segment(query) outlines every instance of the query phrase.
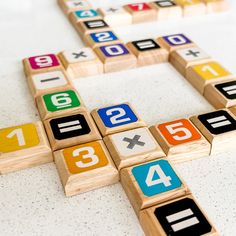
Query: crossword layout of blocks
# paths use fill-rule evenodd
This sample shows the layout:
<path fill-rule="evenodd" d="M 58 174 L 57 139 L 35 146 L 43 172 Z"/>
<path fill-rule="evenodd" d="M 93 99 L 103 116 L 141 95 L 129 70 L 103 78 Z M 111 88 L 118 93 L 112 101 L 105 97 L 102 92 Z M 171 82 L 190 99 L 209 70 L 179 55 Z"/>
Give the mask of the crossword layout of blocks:
<path fill-rule="evenodd" d="M 119 10 L 119 20 L 112 16 L 105 17 L 104 9 L 94 10 L 87 1 L 69 0 L 59 0 L 60 5 L 66 13 L 70 13 L 69 18 L 84 41 L 89 46 L 75 50 L 66 50 L 59 53 L 28 57 L 23 60 L 24 68 L 28 85 L 42 121 L 6 128 L 0 129 L 0 175 L 54 161 L 56 165 L 66 196 L 71 196 L 116 183 L 120 181 L 130 201 L 146 235 L 174 236 L 183 235 L 220 235 L 206 215 L 198 205 L 187 185 L 174 168 L 174 164 L 222 152 L 234 148 L 236 141 L 236 81 L 234 76 L 199 47 L 193 41 L 183 34 L 166 35 L 155 39 L 145 39 L 123 43 L 110 28 L 110 21 L 116 25 L 118 21 L 142 22 L 142 18 L 150 20 L 164 18 L 164 12 L 175 15 L 182 14 L 188 15 L 192 11 L 203 12 L 202 7 L 216 11 L 224 9 L 226 2 L 219 0 L 201 1 L 192 1 L 193 6 L 187 1 L 157 1 L 152 3 L 130 4 Z M 156 64 L 169 61 L 217 110 L 207 113 L 156 124 L 148 127 L 135 110 L 128 102 L 95 109 L 89 113 L 79 93 L 73 87 L 73 79 L 78 78 Z M 103 20 L 97 12 L 103 12 Z M 83 13 L 88 10 L 93 13 Z M 77 21 L 78 14 L 81 19 Z"/>

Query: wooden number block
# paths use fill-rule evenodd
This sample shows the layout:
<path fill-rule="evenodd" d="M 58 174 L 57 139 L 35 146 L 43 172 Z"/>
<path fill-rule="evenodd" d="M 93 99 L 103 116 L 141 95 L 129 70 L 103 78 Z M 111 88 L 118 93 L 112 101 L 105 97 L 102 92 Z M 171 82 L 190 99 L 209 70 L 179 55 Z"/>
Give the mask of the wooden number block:
<path fill-rule="evenodd" d="M 143 127 L 145 128 L 139 128 L 118 133 L 106 136 L 104 139 L 104 141 L 119 171 L 122 168 L 149 161 L 156 159 L 160 157 L 164 157 L 165 155 L 159 145 L 155 140 L 148 129 L 149 128 Z"/>
<path fill-rule="evenodd" d="M 114 32 L 110 31 L 103 31 L 101 32 L 96 32 L 85 35 L 84 40 L 87 45 L 92 48 L 98 47 L 101 46 L 113 44 L 121 42 L 120 41 L 117 36 L 116 36 Z"/>
<path fill-rule="evenodd" d="M 207 9 L 207 13 L 219 12 L 226 11 L 230 8 L 229 7 L 227 0 L 203 0 L 206 5 Z"/>
<path fill-rule="evenodd" d="M 145 122 L 140 119 L 135 111 L 131 106 L 129 103 L 124 103 L 118 105 L 110 106 L 92 110 L 91 114 L 97 125 L 102 135 L 104 136 L 115 133 L 127 130 L 146 126 Z"/>
<path fill-rule="evenodd" d="M 47 54 L 45 55 L 35 56 L 23 59 L 24 70 L 27 77 L 32 75 L 44 73 L 48 72 L 59 71 L 63 71 L 64 69 L 58 58 L 55 54 Z"/>
<path fill-rule="evenodd" d="M 36 102 L 41 119 L 44 120 L 55 117 L 63 115 L 70 113 L 74 111 L 85 111 L 86 109 L 84 104 L 78 93 L 73 89 L 71 88 L 72 89 L 65 90 L 65 89 L 52 93 L 42 95 L 36 98 Z"/>
<path fill-rule="evenodd" d="M 211 144 L 211 154 L 214 154 L 229 150 L 235 148 L 236 138 L 236 125 L 235 116 L 228 110 L 218 110 L 213 112 L 200 115 L 191 117 L 190 119 Z"/>
<path fill-rule="evenodd" d="M 214 61 L 210 61 L 212 62 L 203 63 L 191 66 L 188 67 L 186 71 L 186 79 L 203 95 L 205 86 L 211 83 L 217 82 L 224 81 L 227 79 L 232 78 L 232 74 L 229 72 L 218 63 Z"/>
<path fill-rule="evenodd" d="M 171 52 L 175 50 L 184 48 L 195 47 L 196 45 L 188 38 L 185 35 L 181 34 L 174 34 L 176 35 L 171 35 L 160 37 L 157 39 L 157 43 L 162 47 L 167 49 L 170 53 Z"/>
<path fill-rule="evenodd" d="M 101 74 L 104 72 L 104 68 L 103 64 L 98 57 L 91 48 L 85 47 L 87 48 L 83 48 L 74 50 L 68 50 L 64 51 L 59 54 L 59 57 L 61 60 L 69 77 L 73 79 L 78 78 L 96 75 Z"/>
<path fill-rule="evenodd" d="M 166 159 L 160 159 L 155 161 L 122 169 L 120 173 L 121 182 L 124 189 L 138 217 L 140 210 L 181 196 L 186 195 L 189 191 L 187 187 L 179 177 L 173 168 L 170 164 Z"/>
<path fill-rule="evenodd" d="M 188 119 L 180 119 L 173 121 L 169 122 L 160 124 L 150 127 L 150 130 L 170 160 L 174 162 L 179 162 L 186 161 L 200 157 L 209 156 L 211 147 L 209 143 L 194 126 Z"/>
<path fill-rule="evenodd" d="M 128 43 L 127 46 L 130 50 L 137 58 L 137 62 L 138 66 L 143 66 L 160 63 L 166 62 L 168 61 L 169 53 L 165 48 L 161 48 L 154 40 L 150 39 L 144 39 L 146 40 L 133 41 Z"/>
<path fill-rule="evenodd" d="M 181 197 L 147 209 L 142 210 L 140 213 L 140 223 L 144 231 L 146 236 L 188 236 L 193 235 L 216 236 L 220 236 L 216 229 L 210 221 L 209 219 L 199 206 L 191 194 L 186 196 Z"/>
<path fill-rule="evenodd" d="M 156 8 L 157 14 L 157 20 L 170 20 L 178 19 L 182 18 L 183 12 L 182 13 L 182 8 L 173 1 L 171 0 L 159 0 L 157 1 L 151 2 L 150 4 L 155 10 Z"/>
<path fill-rule="evenodd" d="M 71 87 L 70 83 L 67 78 L 65 74 L 61 71 L 51 71 L 53 72 L 49 72 L 38 74 L 33 75 L 28 78 L 28 84 L 30 89 L 33 96 L 34 97 L 40 96 L 42 94 L 47 93 L 58 90 L 63 89 L 69 88 Z"/>
<path fill-rule="evenodd" d="M 103 63 L 104 65 L 104 73 L 113 72 L 129 69 L 136 68 L 137 64 L 137 60 L 135 56 L 130 52 L 124 44 L 120 43 L 116 44 L 115 44 L 98 47 L 94 49 L 95 52 Z"/>
<path fill-rule="evenodd" d="M 109 26 L 104 20 L 100 19 L 96 20 L 81 21 L 76 23 L 75 27 L 77 31 L 80 35 L 80 36 L 85 42 L 85 37 L 87 34 L 99 32 L 111 30 L 109 27 Z"/>
<path fill-rule="evenodd" d="M 189 66 L 201 63 L 205 63 L 213 60 L 212 59 L 212 58 L 201 49 L 197 47 L 193 47 L 189 48 L 181 49 L 173 51 L 170 55 L 170 63 L 174 66 L 176 70 L 182 74 L 184 76 L 186 76 L 186 70 Z"/>
<path fill-rule="evenodd" d="M 53 160 L 51 149 L 49 145 L 45 131 L 41 122 L 37 122 L 6 128 L 0 129 L 0 174 L 5 174 L 11 172 L 36 166 L 50 162 L 54 161 Z"/>
<path fill-rule="evenodd" d="M 153 21 L 157 20 L 156 10 L 155 9 L 151 7 L 149 3 L 132 3 L 134 4 L 129 4 L 124 6 L 124 9 L 132 15 L 132 23 L 139 23 Z"/>
<path fill-rule="evenodd" d="M 107 23 L 108 25 L 112 27 L 117 26 L 121 26 L 128 25 L 132 24 L 132 15 L 125 10 L 124 9 L 123 7 L 112 7 L 108 8 L 100 8 L 99 7 L 98 12 L 103 18 Z"/>
<path fill-rule="evenodd" d="M 58 3 L 61 8 L 66 15 L 67 15 L 71 12 L 79 10 L 86 10 L 91 8 L 91 7 L 90 3 L 86 0 L 58 0 Z"/>
<path fill-rule="evenodd" d="M 74 11 L 69 14 L 69 18 L 72 24 L 75 25 L 76 25 L 77 22 L 91 20 L 97 20 L 102 19 L 102 18 L 95 9 L 89 9 L 85 10 L 80 10 Z"/>
<path fill-rule="evenodd" d="M 54 152 L 54 156 L 56 165 L 63 185 L 66 196 L 71 196 L 85 192 L 115 183 L 119 181 L 119 175 L 105 146 L 102 141 L 96 141 L 80 145 L 71 147 L 61 150 Z"/>
<path fill-rule="evenodd" d="M 232 106 L 236 106 L 236 80 L 234 79 L 232 79 L 227 81 L 214 83 L 207 85 L 204 90 L 204 96 L 216 109 L 232 107 Z"/>
<path fill-rule="evenodd" d="M 183 16 L 185 17 L 189 17 L 201 15 L 206 14 L 206 6 L 203 1 L 199 0 L 175 0 L 175 2 L 181 6 L 183 10 Z"/>
<path fill-rule="evenodd" d="M 52 149 L 56 150 L 71 146 L 88 142 L 101 139 L 99 132 L 96 127 L 96 126 L 91 117 L 86 111 L 82 111 L 69 114 L 71 115 L 61 116 L 56 118 L 52 118 L 44 121 L 44 123 Z"/>

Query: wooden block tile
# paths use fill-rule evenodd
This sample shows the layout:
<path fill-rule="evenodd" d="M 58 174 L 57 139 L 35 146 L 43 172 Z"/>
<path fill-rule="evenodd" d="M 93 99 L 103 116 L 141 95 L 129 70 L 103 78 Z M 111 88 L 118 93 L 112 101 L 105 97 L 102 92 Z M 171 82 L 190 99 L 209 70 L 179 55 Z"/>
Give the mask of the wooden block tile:
<path fill-rule="evenodd" d="M 119 43 L 121 42 L 117 36 L 113 31 L 104 31 L 100 32 L 90 33 L 84 36 L 84 40 L 86 45 L 92 48 L 108 45 L 113 44 Z"/>
<path fill-rule="evenodd" d="M 95 9 L 89 9 L 85 10 L 80 10 L 74 11 L 69 14 L 69 18 L 72 24 L 75 25 L 76 25 L 76 23 L 81 21 L 96 20 L 102 19 L 102 18 Z"/>
<path fill-rule="evenodd" d="M 207 9 L 207 13 L 221 12 L 226 11 L 229 9 L 229 5 L 227 1 L 228 0 L 203 0 L 206 5 Z"/>
<path fill-rule="evenodd" d="M 145 122 L 140 119 L 136 112 L 129 103 L 124 103 L 120 104 L 97 109 L 94 109 L 91 113 L 92 116 L 102 135 L 104 136 L 127 130 L 146 126 Z"/>
<path fill-rule="evenodd" d="M 100 14 L 107 23 L 108 25 L 112 27 L 117 26 L 123 26 L 132 24 L 132 15 L 128 12 L 122 7 L 111 7 L 107 8 L 100 8 L 98 9 L 98 13 Z"/>
<path fill-rule="evenodd" d="M 33 75 L 28 77 L 28 83 L 31 93 L 34 98 L 43 94 L 48 93 L 59 90 L 63 89 L 67 89 L 71 88 L 71 85 L 65 73 L 61 71 L 51 71 L 53 72 L 49 72 L 38 74 Z"/>
<path fill-rule="evenodd" d="M 157 16 L 157 20 L 173 20 L 182 18 L 183 14 L 182 8 L 173 1 L 171 0 L 159 0 L 157 1 L 151 2 L 150 4 L 155 10 L 156 8 Z"/>
<path fill-rule="evenodd" d="M 204 96 L 207 100 L 209 102 L 217 109 L 224 108 L 228 108 L 234 106 L 236 106 L 236 80 L 234 79 L 230 79 L 230 80 L 222 82 L 218 82 L 207 85 L 204 90 Z"/>
<path fill-rule="evenodd" d="M 23 61 L 24 71 L 27 77 L 32 75 L 44 73 L 48 72 L 59 71 L 63 71 L 64 69 L 60 61 L 57 56 L 58 55 L 52 54 L 45 54 L 47 55 L 43 55 L 35 56 L 23 59 Z"/>
<path fill-rule="evenodd" d="M 86 48 L 82 48 L 73 50 L 67 50 L 60 53 L 59 52 L 59 57 L 62 62 L 69 77 L 73 79 L 78 78 L 96 75 L 101 74 L 104 72 L 104 67 L 102 62 L 101 61 L 91 48 L 87 47 L 84 47 Z"/>
<path fill-rule="evenodd" d="M 120 43 L 116 44 L 115 44 L 98 47 L 94 49 L 95 52 L 103 63 L 104 65 L 104 73 L 113 72 L 129 69 L 136 68 L 137 64 L 137 60 L 136 58 L 129 50 L 124 44 Z"/>
<path fill-rule="evenodd" d="M 118 133 L 106 136 L 104 139 L 104 141 L 119 171 L 122 168 L 131 166 L 136 164 L 140 164 L 149 161 L 165 156 L 164 152 L 159 145 L 155 140 L 148 129 L 149 128 L 143 127 L 145 128 L 139 128 Z"/>
<path fill-rule="evenodd" d="M 52 118 L 44 121 L 44 123 L 46 130 L 51 146 L 54 151 L 60 149 L 76 145 L 101 139 L 100 134 L 96 127 L 96 126 L 91 117 L 86 111 L 81 111 L 79 112 L 74 112 L 69 115 L 66 115 L 55 118 Z"/>
<path fill-rule="evenodd" d="M 218 110 L 216 111 L 191 117 L 190 119 L 199 130 L 206 138 L 211 144 L 211 154 L 216 154 L 222 152 L 227 151 L 231 149 L 235 149 L 236 137 L 236 125 L 235 116 L 228 110 Z"/>
<path fill-rule="evenodd" d="M 77 22 L 75 25 L 75 27 L 80 36 L 84 41 L 85 39 L 85 35 L 92 33 L 100 32 L 104 31 L 108 31 L 112 29 L 109 28 L 109 25 L 103 20 L 101 19 L 97 19 L 99 20 L 90 20 Z"/>
<path fill-rule="evenodd" d="M 211 61 L 212 61 L 212 58 L 206 53 L 201 49 L 197 47 L 193 47 L 189 48 L 181 49 L 173 51 L 170 55 L 170 63 L 174 66 L 176 70 L 184 76 L 186 76 L 186 70 L 189 66 L 197 64 L 204 63 Z"/>
<path fill-rule="evenodd" d="M 130 50 L 137 58 L 137 62 L 138 66 L 144 66 L 154 64 L 167 62 L 168 61 L 169 53 L 166 49 L 161 47 L 152 39 L 146 39 L 142 40 L 134 41 L 130 42 L 126 45 Z"/>
<path fill-rule="evenodd" d="M 169 162 L 165 159 L 160 159 L 155 161 L 122 169 L 120 173 L 121 182 L 124 189 L 138 217 L 140 210 L 166 201 L 188 194 L 189 191 L 187 187 L 177 174 Z"/>
<path fill-rule="evenodd" d="M 176 50 L 184 48 L 195 47 L 197 46 L 188 38 L 183 34 L 173 34 L 175 35 L 170 35 L 157 38 L 157 42 L 161 47 L 165 48 L 170 52 Z"/>
<path fill-rule="evenodd" d="M 36 98 L 36 102 L 39 113 L 42 120 L 43 120 L 68 114 L 75 111 L 85 111 L 86 109 L 84 104 L 81 98 L 77 92 L 77 91 L 71 88 L 65 90 L 65 89 L 57 91 L 57 92 L 45 94 L 40 96 Z"/>
<path fill-rule="evenodd" d="M 145 209 L 140 212 L 140 223 L 144 231 L 146 236 L 184 236 L 196 235 L 215 236 L 220 236 L 216 229 L 207 216 L 203 211 L 196 201 L 192 195 L 186 195 L 188 196 L 181 197 L 153 207 Z"/>
<path fill-rule="evenodd" d="M 124 9 L 132 15 L 132 23 L 139 23 L 153 21 L 157 20 L 157 16 L 156 11 L 155 9 L 151 7 L 149 3 L 131 3 L 133 4 L 128 4 L 124 6 Z"/>
<path fill-rule="evenodd" d="M 105 186 L 113 184 L 119 181 L 119 175 L 105 146 L 102 141 L 96 141 L 80 145 L 71 147 L 61 150 L 54 152 L 54 158 L 64 189 L 66 196 L 71 196 L 85 192 Z"/>
<path fill-rule="evenodd" d="M 79 10 L 86 10 L 91 8 L 91 4 L 86 0 L 58 0 L 58 3 L 61 8 L 66 15 L 67 15 L 71 12 Z"/>
<path fill-rule="evenodd" d="M 53 160 L 51 149 L 49 145 L 47 137 L 42 124 L 39 120 L 39 122 L 26 124 L 21 125 L 17 126 L 0 129 L 0 174 L 4 174 L 36 166 L 47 163 L 52 162 Z"/>
<path fill-rule="evenodd" d="M 155 125 L 149 128 L 151 132 L 164 151 L 168 157 L 173 163 L 186 161 L 198 158 L 203 157 L 209 156 L 211 148 L 210 144 L 204 137 L 194 126 L 188 119 L 179 119 L 174 121 L 173 121 Z"/>
<path fill-rule="evenodd" d="M 183 16 L 186 17 L 191 17 L 206 14 L 206 6 L 203 1 L 199 0 L 175 0 L 175 2 L 181 6 L 183 10 Z"/>
<path fill-rule="evenodd" d="M 186 79 L 203 95 L 204 91 L 205 86 L 211 83 L 224 81 L 233 77 L 231 73 L 229 72 L 217 62 L 213 61 L 209 61 L 211 62 L 196 64 L 198 65 L 189 66 L 186 71 Z"/>

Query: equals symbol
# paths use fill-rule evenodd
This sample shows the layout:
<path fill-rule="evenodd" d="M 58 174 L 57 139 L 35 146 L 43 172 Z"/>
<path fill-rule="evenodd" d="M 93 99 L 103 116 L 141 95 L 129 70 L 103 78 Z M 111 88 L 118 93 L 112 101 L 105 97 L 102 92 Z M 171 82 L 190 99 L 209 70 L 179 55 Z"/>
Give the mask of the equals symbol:
<path fill-rule="evenodd" d="M 217 128 L 228 125 L 232 124 L 226 117 L 222 115 L 223 116 L 220 116 L 215 118 L 207 119 L 207 121 L 213 128 Z"/>
<path fill-rule="evenodd" d="M 140 49 L 144 49 L 154 47 L 155 46 L 153 42 L 151 41 L 146 41 L 144 42 L 140 42 L 137 44 Z"/>
<path fill-rule="evenodd" d="M 82 129 L 82 127 L 79 120 L 74 120 L 76 121 L 65 122 L 67 123 L 62 123 L 58 124 L 58 126 L 60 133 L 64 133 L 76 130 Z"/>
<path fill-rule="evenodd" d="M 92 22 L 89 22 L 89 26 L 90 28 L 103 27 L 104 25 L 105 24 L 101 21 L 96 21 Z"/>
<path fill-rule="evenodd" d="M 43 79 L 39 81 L 43 83 L 45 82 L 48 82 L 58 80 L 61 78 L 59 77 L 52 77 L 54 78 Z"/>
<path fill-rule="evenodd" d="M 228 95 L 232 95 L 236 94 L 236 85 L 232 85 L 230 86 L 224 87 L 223 89 Z"/>

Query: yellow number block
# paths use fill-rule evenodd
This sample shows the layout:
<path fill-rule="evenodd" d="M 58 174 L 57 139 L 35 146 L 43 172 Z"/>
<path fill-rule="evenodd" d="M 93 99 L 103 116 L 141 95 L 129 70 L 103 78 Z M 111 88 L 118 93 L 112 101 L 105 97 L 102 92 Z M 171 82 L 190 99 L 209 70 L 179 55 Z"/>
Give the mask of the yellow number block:
<path fill-rule="evenodd" d="M 176 3 L 182 7 L 183 11 L 183 16 L 186 17 L 190 17 L 200 15 L 202 15 L 206 13 L 206 6 L 203 1 L 199 0 L 175 0 Z"/>
<path fill-rule="evenodd" d="M 186 77 L 189 82 L 202 94 L 203 94 L 205 86 L 210 83 L 218 82 L 219 81 L 223 81 L 232 77 L 232 74 L 229 72 L 217 62 L 211 61 L 213 62 L 204 63 L 188 67 L 186 73 Z"/>
<path fill-rule="evenodd" d="M 45 131 L 41 122 L 37 122 L 35 123 L 25 124 L 23 125 L 6 128 L 0 130 L 0 174 L 2 174 L 18 170 L 27 168 L 46 163 L 53 161 L 51 150 L 47 138 Z"/>
<path fill-rule="evenodd" d="M 54 156 L 56 165 L 58 170 L 66 196 L 70 196 L 85 192 L 101 187 L 115 183 L 119 181 L 119 175 L 109 154 L 102 140 L 92 142 L 68 148 L 54 152 Z"/>

